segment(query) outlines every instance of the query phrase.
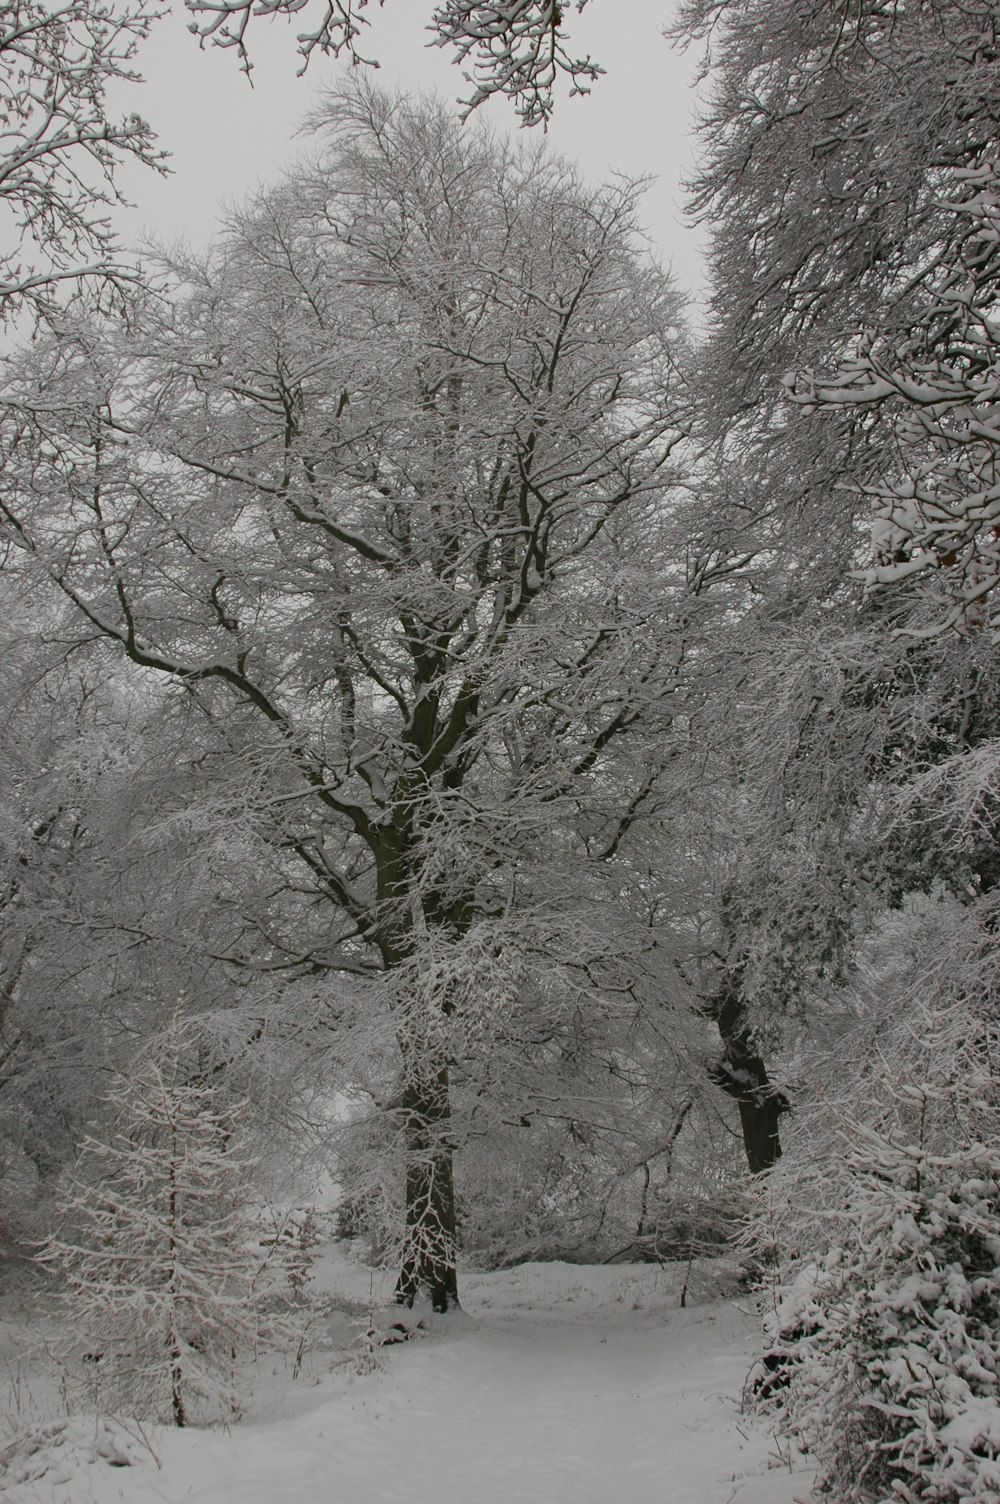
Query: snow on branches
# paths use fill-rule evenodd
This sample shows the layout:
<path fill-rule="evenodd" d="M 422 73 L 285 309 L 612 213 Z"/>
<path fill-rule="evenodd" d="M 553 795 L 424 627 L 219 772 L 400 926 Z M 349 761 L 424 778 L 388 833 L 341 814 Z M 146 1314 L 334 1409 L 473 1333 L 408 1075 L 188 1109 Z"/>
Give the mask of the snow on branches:
<path fill-rule="evenodd" d="M 592 890 L 617 891 L 614 859 L 664 767 L 662 702 L 676 691 L 674 614 L 660 606 L 675 543 L 671 492 L 689 403 L 679 371 L 678 303 L 669 279 L 633 252 L 634 184 L 590 191 L 563 162 L 461 130 L 441 107 L 353 85 L 330 98 L 318 121 L 331 146 L 317 172 L 252 206 L 231 246 L 189 276 L 188 290 L 134 318 L 136 336 L 108 331 L 112 393 L 89 354 L 105 331 L 44 348 L 43 394 L 30 375 L 29 410 L 50 413 L 66 394 L 73 479 L 43 496 L 21 457 L 57 452 L 30 416 L 11 411 L 5 508 L 20 549 L 44 510 L 52 525 L 36 557 L 74 606 L 82 631 L 107 633 L 134 664 L 191 687 L 203 728 L 227 759 L 240 747 L 233 806 L 275 878 L 245 964 L 298 974 L 402 977 L 421 956 L 421 996 L 442 1010 L 435 1024 L 490 1026 L 479 982 L 475 1009 L 459 1009 L 442 977 L 473 960 L 490 976 L 493 946 L 469 939 L 478 923 L 509 912 L 523 920 L 554 887 L 577 916 Z M 449 1202 L 448 1060 L 432 1029 L 395 1010 L 415 1217 L 439 1191 Z"/>
<path fill-rule="evenodd" d="M 33 0 L 12 0 L 0 12 L 0 199 L 16 226 L 19 243 L 0 257 L 0 321 L 13 317 L 27 304 L 37 313 L 47 308 L 58 285 L 82 277 L 102 288 L 120 292 L 135 282 L 138 273 L 124 264 L 106 212 L 122 198 L 114 180 L 118 165 L 129 157 L 163 172 L 165 154 L 156 150 L 152 128 L 135 112 L 116 121 L 107 110 L 106 89 L 119 81 L 139 82 L 133 64 L 139 44 L 146 38 L 159 12 L 144 2 L 120 5 L 78 0 L 52 7 Z"/>
<path fill-rule="evenodd" d="M 1000 1155 L 994 1145 L 974 1143 L 940 1156 L 878 1133 L 860 1134 L 849 1161 L 854 1195 L 843 1221 L 855 1218 L 854 1237 L 802 1271 L 776 1311 L 776 1337 L 760 1392 L 783 1404 L 785 1430 L 820 1462 L 822 1487 L 844 1504 L 877 1499 L 882 1504 L 933 1499 L 938 1504 L 994 1500 L 1000 1487 L 1000 1339 Z"/>
<path fill-rule="evenodd" d="M 545 125 L 553 110 L 553 89 L 560 74 L 569 79 L 571 95 L 585 93 L 604 70 L 588 56 L 577 58 L 568 50 L 564 22 L 566 10 L 582 11 L 590 0 L 457 0 L 444 0 L 431 15 L 429 45 L 453 47 L 457 63 L 471 67 L 463 76 L 473 87 L 470 97 L 462 102 L 467 115 L 496 94 L 512 100 L 524 126 Z M 277 16 L 309 18 L 297 37 L 303 72 L 315 52 L 377 66 L 375 60 L 362 56 L 358 44 L 369 22 L 367 0 L 321 0 L 313 9 L 311 0 L 184 0 L 194 18 L 189 29 L 217 45 L 236 49 L 247 72 L 252 67 L 246 39 L 253 19 Z"/>
<path fill-rule="evenodd" d="M 998 472 L 1000 158 L 997 153 L 997 5 L 938 0 L 905 7 L 873 1 L 684 0 L 675 33 L 703 38 L 712 48 L 707 70 L 713 88 L 702 128 L 706 149 L 696 186 L 695 210 L 712 225 L 716 325 L 728 382 L 730 422 L 749 422 L 765 448 L 786 425 L 772 406 L 782 387 L 801 412 L 828 417 L 822 429 L 839 449 L 839 478 L 826 502 L 830 515 L 855 507 L 874 525 L 873 558 L 859 542 L 855 571 L 871 590 L 909 582 L 907 630 L 928 636 L 951 630 L 1000 635 L 1000 490 Z M 808 466 L 808 437 L 800 442 L 800 472 Z"/>
<path fill-rule="evenodd" d="M 575 58 L 567 51 L 562 23 L 569 4 L 554 0 L 505 0 L 501 3 L 479 3 L 475 0 L 447 0 L 435 11 L 433 24 L 440 36 L 439 45 L 454 44 L 459 63 L 472 62 L 472 71 L 463 74 L 474 90 L 463 104 L 467 115 L 497 92 L 514 101 L 524 126 L 547 123 L 553 107 L 552 89 L 561 72 L 571 81 L 571 94 L 584 94 L 604 70 L 589 57 Z M 576 0 L 575 9 L 582 11 L 589 0 Z"/>
<path fill-rule="evenodd" d="M 1000 640 L 1000 470 L 1000 326 L 996 296 L 1000 272 L 1000 163 L 990 147 L 974 165 L 939 173 L 937 267 L 924 281 L 916 304 L 903 320 L 863 334 L 850 354 L 827 370 L 801 372 L 787 381 L 791 401 L 811 410 L 871 411 L 885 434 L 882 462 L 861 489 L 873 507 L 873 563 L 863 576 L 869 589 L 928 575 L 937 606 L 926 634 L 948 629 L 988 630 L 993 641 Z"/>

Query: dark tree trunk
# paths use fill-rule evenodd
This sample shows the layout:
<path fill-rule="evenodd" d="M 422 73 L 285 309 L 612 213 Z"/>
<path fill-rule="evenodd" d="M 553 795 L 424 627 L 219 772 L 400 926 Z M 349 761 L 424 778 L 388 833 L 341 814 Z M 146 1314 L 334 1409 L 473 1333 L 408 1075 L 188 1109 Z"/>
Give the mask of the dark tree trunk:
<path fill-rule="evenodd" d="M 745 1151 L 751 1173 L 756 1174 L 770 1169 L 781 1155 L 779 1118 L 791 1108 L 787 1098 L 770 1083 L 765 1065 L 754 1043 L 740 995 L 738 971 L 729 971 L 724 976 L 718 992 L 705 1011 L 716 1022 L 723 1045 L 723 1053 L 710 1067 L 711 1079 L 737 1103 Z"/>
<path fill-rule="evenodd" d="M 395 1292 L 396 1303 L 410 1306 L 422 1289 L 429 1295 L 434 1311 L 443 1312 L 459 1307 L 456 1265 L 456 1215 L 453 1170 L 453 1147 L 449 1136 L 450 1106 L 448 1069 L 443 1065 L 428 1077 L 416 1060 L 404 1086 L 403 1106 L 406 1153 L 405 1230 L 401 1269 Z"/>
<path fill-rule="evenodd" d="M 403 1069 L 401 1111 L 405 1156 L 404 1234 L 400 1266 L 394 1297 L 398 1304 L 410 1306 L 423 1290 L 437 1313 L 459 1308 L 456 1263 L 456 1221 L 449 1071 L 437 1043 L 404 1017 L 399 1022 L 398 1036 Z M 402 779 L 396 791 L 400 806 L 394 819 L 378 826 L 375 846 L 379 905 L 386 917 L 378 945 L 387 971 L 408 963 L 418 946 L 405 918 L 416 870 L 411 846 L 414 817 L 413 789 L 405 788 Z M 433 895 L 423 894 L 424 909 L 433 908 Z M 421 701 L 421 715 L 425 715 L 430 701 Z M 442 1000 L 442 1020 L 450 1010 Z M 433 741 L 433 724 L 426 734 Z"/>

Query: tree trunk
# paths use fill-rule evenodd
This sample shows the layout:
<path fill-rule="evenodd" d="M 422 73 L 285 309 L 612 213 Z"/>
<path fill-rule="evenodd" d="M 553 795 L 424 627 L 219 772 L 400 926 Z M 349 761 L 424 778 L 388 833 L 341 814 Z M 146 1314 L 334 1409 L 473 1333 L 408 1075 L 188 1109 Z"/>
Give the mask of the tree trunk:
<path fill-rule="evenodd" d="M 404 1085 L 403 1104 L 406 1155 L 405 1228 L 401 1268 L 395 1291 L 396 1303 L 411 1306 L 421 1289 L 429 1294 L 434 1311 L 443 1312 L 459 1307 L 456 1265 L 456 1217 L 453 1170 L 453 1146 L 449 1136 L 450 1114 L 449 1075 L 444 1064 L 431 1074 L 425 1073 L 416 1059 Z"/>
<path fill-rule="evenodd" d="M 459 1307 L 456 1265 L 456 1213 L 453 1167 L 449 1068 L 435 1033 L 435 1023 L 442 1024 L 450 1011 L 446 998 L 439 998 L 439 1019 L 420 1022 L 401 1009 L 397 1027 L 403 1074 L 401 1108 L 405 1158 L 404 1232 L 399 1273 L 394 1296 L 396 1303 L 411 1306 L 421 1290 L 427 1293 L 437 1313 Z M 379 824 L 375 846 L 379 904 L 385 918 L 378 946 L 387 972 L 408 963 L 419 950 L 420 942 L 408 923 L 413 892 L 419 892 L 419 870 L 411 848 L 419 782 L 399 780 L 395 792 L 398 805 L 392 820 Z M 425 913 L 434 907 L 433 896 L 425 893 L 421 902 Z M 424 732 L 433 741 L 434 726 Z M 421 714 L 425 714 L 429 701 L 423 700 Z M 441 916 L 434 914 L 431 921 L 441 923 Z"/>
<path fill-rule="evenodd" d="M 771 1168 L 781 1155 L 779 1120 L 791 1108 L 787 1098 L 770 1083 L 765 1065 L 754 1044 L 740 996 L 739 971 L 726 972 L 715 998 L 711 1000 L 706 1010 L 716 1023 L 724 1047 L 722 1056 L 710 1065 L 709 1072 L 713 1081 L 737 1103 L 745 1152 L 751 1173 L 758 1174 Z"/>

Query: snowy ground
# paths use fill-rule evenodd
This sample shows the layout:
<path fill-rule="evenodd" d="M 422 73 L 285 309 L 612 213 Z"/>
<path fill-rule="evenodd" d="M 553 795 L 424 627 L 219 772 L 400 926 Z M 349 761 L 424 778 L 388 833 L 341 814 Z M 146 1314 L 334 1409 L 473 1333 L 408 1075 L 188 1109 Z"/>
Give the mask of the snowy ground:
<path fill-rule="evenodd" d="M 18 1448 L 0 1485 L 2 1504 L 296 1504 L 779 1504 L 808 1498 L 809 1475 L 789 1472 L 767 1430 L 739 1414 L 738 1399 L 755 1340 L 755 1320 L 732 1299 L 678 1307 L 679 1277 L 649 1265 L 608 1267 L 536 1264 L 498 1273 L 464 1276 L 462 1288 L 467 1315 L 438 1319 L 427 1337 L 382 1350 L 386 1366 L 362 1375 L 340 1345 L 350 1333 L 349 1317 L 334 1313 L 327 1326 L 336 1345 L 317 1351 L 297 1379 L 281 1361 L 263 1367 L 248 1417 L 233 1430 L 196 1431 L 71 1420 L 53 1404 L 34 1453 Z M 342 1306 L 369 1299 L 369 1272 L 330 1254 L 319 1271 L 321 1284 Z M 10 1408 L 20 1411 L 23 1432 L 40 1395 L 12 1355 Z"/>

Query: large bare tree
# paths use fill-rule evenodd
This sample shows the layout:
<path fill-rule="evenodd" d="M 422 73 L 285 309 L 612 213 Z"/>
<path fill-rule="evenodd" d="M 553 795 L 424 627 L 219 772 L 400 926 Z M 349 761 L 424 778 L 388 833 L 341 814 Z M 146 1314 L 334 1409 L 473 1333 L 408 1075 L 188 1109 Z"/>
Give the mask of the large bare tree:
<path fill-rule="evenodd" d="M 459 127 L 440 106 L 384 96 L 360 85 L 330 102 L 322 123 L 331 140 L 325 165 L 247 209 L 214 259 L 188 268 L 171 310 L 158 303 L 130 333 L 88 329 L 34 353 L 9 393 L 2 503 L 8 535 L 75 606 L 86 631 L 114 641 L 137 668 L 168 676 L 206 720 L 221 754 L 244 759 L 240 802 L 284 874 L 260 920 L 259 964 L 342 978 L 390 1017 L 400 1074 L 393 1110 L 407 1167 L 399 1297 L 427 1289 L 441 1310 L 457 1301 L 450 1072 L 469 1040 L 487 1040 L 517 995 L 526 952 L 565 980 L 564 1000 L 630 986 L 608 932 L 628 885 L 617 860 L 625 833 L 655 802 L 684 635 L 663 593 L 671 572 L 670 457 L 684 428 L 684 398 L 675 364 L 677 301 L 667 278 L 635 252 L 632 186 L 586 189 L 563 162 Z"/>

